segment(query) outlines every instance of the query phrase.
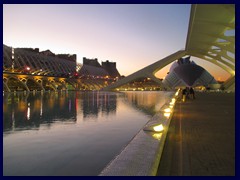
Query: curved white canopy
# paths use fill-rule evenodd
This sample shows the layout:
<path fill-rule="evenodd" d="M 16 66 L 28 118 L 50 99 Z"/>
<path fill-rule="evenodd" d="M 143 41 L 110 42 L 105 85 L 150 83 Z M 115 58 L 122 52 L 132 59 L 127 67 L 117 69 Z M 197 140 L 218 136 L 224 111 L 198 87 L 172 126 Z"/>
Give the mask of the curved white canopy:
<path fill-rule="evenodd" d="M 187 38 L 186 47 L 187 54 L 206 60 L 217 65 L 225 70 L 231 74 L 231 76 L 235 76 L 235 4 L 196 4 L 191 6 L 191 14 L 189 24 L 188 34 Z"/>

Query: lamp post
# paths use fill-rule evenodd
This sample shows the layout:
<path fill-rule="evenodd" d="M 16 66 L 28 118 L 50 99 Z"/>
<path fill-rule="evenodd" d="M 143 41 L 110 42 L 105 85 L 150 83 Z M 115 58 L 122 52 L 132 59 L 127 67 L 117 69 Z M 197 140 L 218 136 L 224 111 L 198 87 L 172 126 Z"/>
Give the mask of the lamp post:
<path fill-rule="evenodd" d="M 25 73 L 29 74 L 30 72 L 30 68 L 31 67 L 27 66 L 25 68 Z"/>

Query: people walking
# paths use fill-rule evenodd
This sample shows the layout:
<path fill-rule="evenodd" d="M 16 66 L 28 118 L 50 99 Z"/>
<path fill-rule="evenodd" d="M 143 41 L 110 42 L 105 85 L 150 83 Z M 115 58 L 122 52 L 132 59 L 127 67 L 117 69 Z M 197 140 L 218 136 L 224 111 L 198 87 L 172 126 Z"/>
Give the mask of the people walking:
<path fill-rule="evenodd" d="M 182 101 L 185 102 L 186 101 L 187 89 L 185 87 L 182 91 Z"/>
<path fill-rule="evenodd" d="M 195 99 L 195 93 L 193 88 L 191 87 L 190 86 L 189 93 L 191 99 Z"/>

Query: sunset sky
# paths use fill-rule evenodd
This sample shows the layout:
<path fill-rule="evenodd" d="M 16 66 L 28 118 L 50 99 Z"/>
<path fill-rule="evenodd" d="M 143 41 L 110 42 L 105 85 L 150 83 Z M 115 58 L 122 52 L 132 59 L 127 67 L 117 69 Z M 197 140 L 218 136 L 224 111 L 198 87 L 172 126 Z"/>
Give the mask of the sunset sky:
<path fill-rule="evenodd" d="M 98 4 L 94 5 L 90 4 L 64 4 L 60 5 L 52 4 L 40 5 L 34 4 L 30 5 L 24 4 L 15 5 L 11 4 L 3 4 L 3 44 L 16 48 L 19 47 L 40 48 L 40 51 L 49 49 L 56 54 L 64 53 L 77 54 L 77 61 L 82 63 L 82 57 L 93 58 L 98 58 L 99 62 L 109 60 L 117 63 L 117 68 L 121 74 L 126 76 L 167 56 L 177 51 L 185 48 L 191 4 L 181 4 L 177 5 L 171 4 L 130 4 L 122 5 Z M 214 65 L 202 60 L 196 58 L 192 58 L 198 65 L 202 66 L 212 74 L 216 80 L 224 80 L 229 77 L 228 73 Z M 158 72 L 157 76 L 161 78 L 165 77 L 170 67 L 168 66 Z"/>

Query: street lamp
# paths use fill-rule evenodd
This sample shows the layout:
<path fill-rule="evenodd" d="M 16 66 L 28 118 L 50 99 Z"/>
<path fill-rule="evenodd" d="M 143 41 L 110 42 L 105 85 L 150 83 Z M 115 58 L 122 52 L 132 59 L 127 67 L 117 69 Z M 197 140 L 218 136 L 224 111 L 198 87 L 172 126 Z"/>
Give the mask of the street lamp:
<path fill-rule="evenodd" d="M 30 67 L 29 66 L 25 66 L 24 71 L 24 73 L 29 74 L 30 72 Z"/>

